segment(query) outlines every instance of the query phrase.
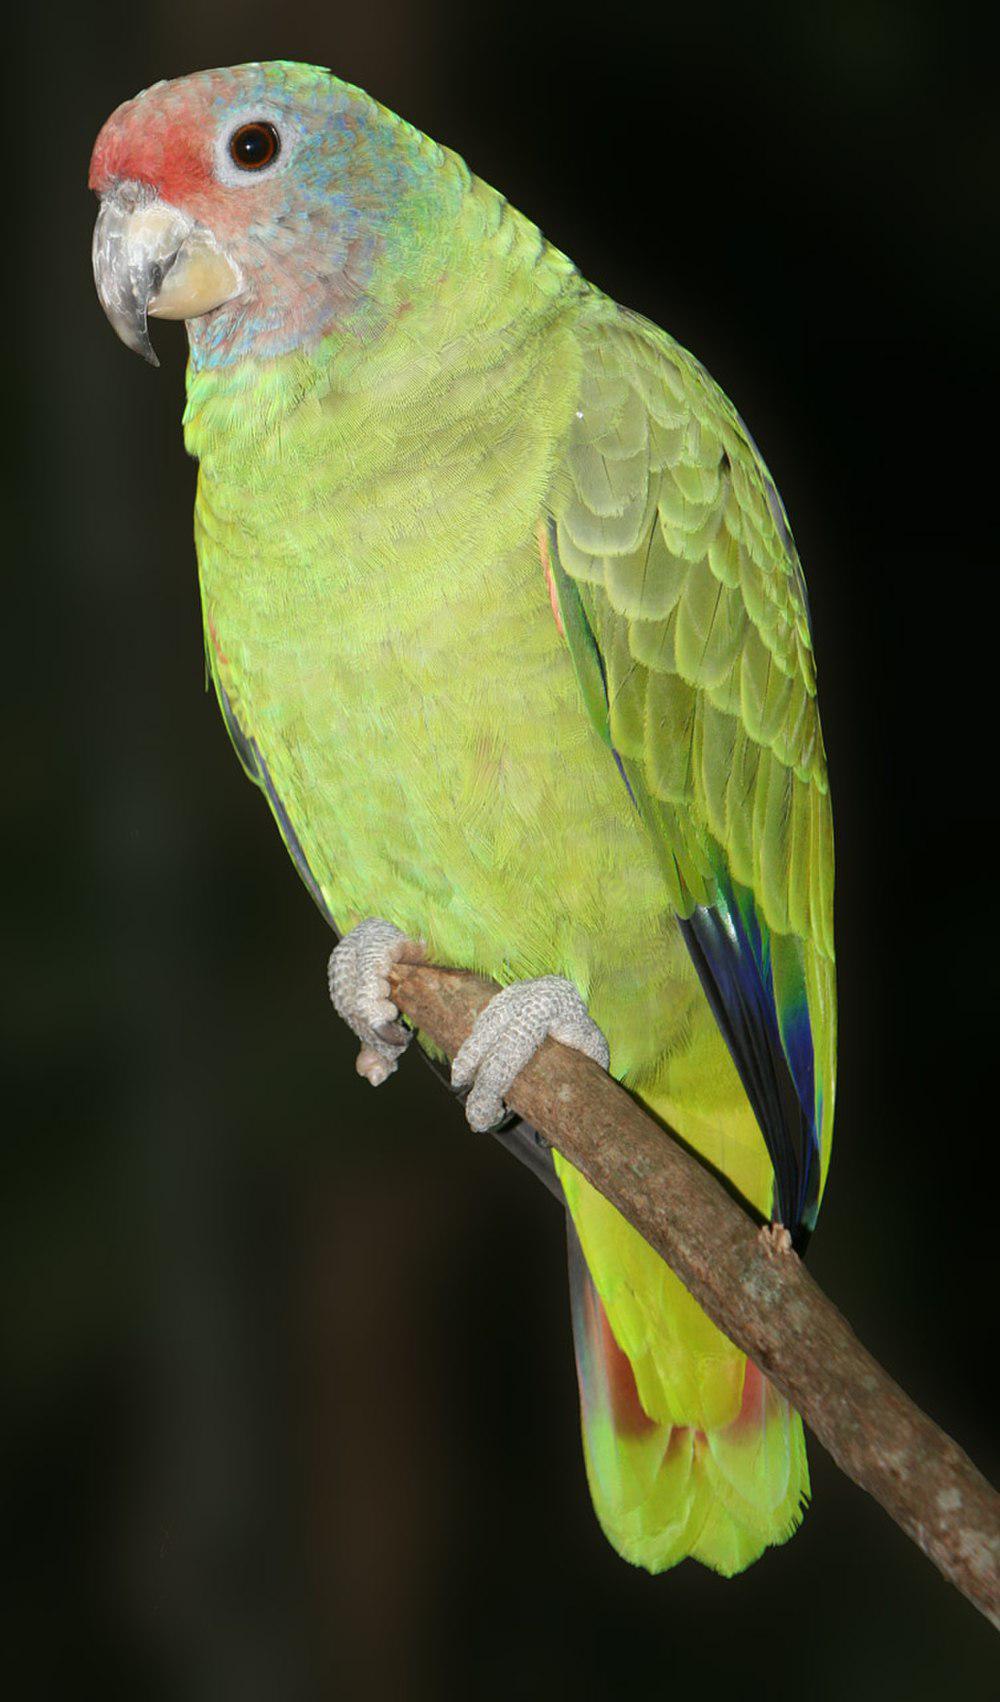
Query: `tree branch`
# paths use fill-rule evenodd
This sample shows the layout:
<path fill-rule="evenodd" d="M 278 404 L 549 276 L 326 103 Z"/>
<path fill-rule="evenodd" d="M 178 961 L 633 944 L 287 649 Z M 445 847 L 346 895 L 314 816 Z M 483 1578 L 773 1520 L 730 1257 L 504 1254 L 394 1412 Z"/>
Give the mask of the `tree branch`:
<path fill-rule="evenodd" d="M 507 1103 L 545 1136 L 625 1217 L 668 1263 L 717 1326 L 747 1354 L 794 1406 L 842 1470 L 870 1493 L 941 1572 L 1000 1629 L 1000 1498 L 962 1450 L 920 1410 L 867 1352 L 795 1254 L 770 1252 L 757 1227 L 714 1178 L 599 1067 L 581 1054 L 548 1040 L 516 1080 Z M 410 1020 L 452 1057 L 497 987 L 465 972 L 401 963 L 392 974 L 394 996 Z"/>

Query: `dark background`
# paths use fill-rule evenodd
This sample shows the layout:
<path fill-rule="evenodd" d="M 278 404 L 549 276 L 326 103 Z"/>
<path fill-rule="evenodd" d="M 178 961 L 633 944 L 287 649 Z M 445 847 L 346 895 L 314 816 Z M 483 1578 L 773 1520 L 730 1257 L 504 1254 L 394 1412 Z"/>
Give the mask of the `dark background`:
<path fill-rule="evenodd" d="M 466 1130 L 458 1110 L 415 1056 L 378 1096 L 352 1074 L 353 1044 L 325 1002 L 326 935 L 256 792 L 242 780 L 204 682 L 190 517 L 194 471 L 180 443 L 183 334 L 161 325 L 159 375 L 125 352 L 102 319 L 89 276 L 88 150 L 107 112 L 146 83 L 209 65 L 280 56 L 325 62 L 461 152 L 612 294 L 664 324 L 701 356 L 747 417 L 786 498 L 809 577 L 837 818 L 842 1029 L 839 1143 L 811 1267 L 878 1356 L 988 1471 L 998 1463 L 993 1397 L 997 1116 L 995 226 L 998 160 L 995 48 L 961 5 L 759 3 L 753 7 L 370 4 L 146 4 L 37 9 L 6 113 L 7 422 L 14 552 L 5 579 L 5 1032 L 10 1040 L 0 1257 L 7 1380 L 3 1672 L 17 1697 L 231 1699 L 618 1697 L 984 1698 L 998 1694 L 994 1646 L 985 1623 L 813 1445 L 814 1506 L 796 1540 L 729 1584 L 690 1564 L 655 1581 L 617 1561 L 592 1520 L 582 1471 L 558 1210 L 500 1149 Z"/>

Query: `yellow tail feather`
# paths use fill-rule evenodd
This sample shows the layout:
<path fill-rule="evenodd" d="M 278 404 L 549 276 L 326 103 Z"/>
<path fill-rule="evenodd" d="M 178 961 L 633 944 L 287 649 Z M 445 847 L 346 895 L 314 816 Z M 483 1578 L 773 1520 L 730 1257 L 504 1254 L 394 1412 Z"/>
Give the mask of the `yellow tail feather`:
<path fill-rule="evenodd" d="M 613 1312 L 598 1292 L 571 1217 L 569 1230 L 572 1299 L 586 1469 L 596 1515 L 610 1542 L 626 1560 L 658 1573 L 689 1557 L 728 1577 L 748 1567 L 770 1546 L 784 1543 L 798 1527 L 810 1491 L 802 1421 L 754 1365 L 717 1332 L 653 1251 L 618 1217 L 618 1222 L 636 1241 L 626 1265 L 634 1279 L 637 1259 L 645 1280 L 640 1294 L 615 1292 Z M 585 1216 L 614 1210 L 589 1188 Z M 642 1317 L 647 1327 L 637 1340 L 637 1321 Z M 697 1327 L 691 1330 L 689 1308 L 697 1312 Z M 574 1186 L 574 1206 L 585 1203 Z M 631 1328 L 633 1341 L 618 1339 Z"/>

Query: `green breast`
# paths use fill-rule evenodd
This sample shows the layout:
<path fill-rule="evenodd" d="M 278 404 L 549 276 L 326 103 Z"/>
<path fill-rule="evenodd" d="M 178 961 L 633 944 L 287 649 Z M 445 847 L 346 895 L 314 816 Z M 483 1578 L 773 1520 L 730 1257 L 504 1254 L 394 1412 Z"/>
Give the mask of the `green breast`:
<path fill-rule="evenodd" d="M 628 812 L 616 775 L 604 776 L 603 752 L 580 708 L 572 668 L 552 616 L 535 534 L 548 468 L 544 446 L 513 409 L 505 423 L 508 458 L 464 440 L 455 421 L 414 429 L 412 445 L 386 442 L 350 398 L 308 403 L 325 446 L 320 464 L 288 429 L 278 465 L 254 467 L 252 479 L 237 480 L 206 464 L 199 482 L 197 533 L 206 624 L 214 666 L 239 722 L 256 741 L 331 911 L 341 927 L 381 907 L 455 957 L 486 959 L 486 939 L 499 931 L 497 871 L 537 860 L 536 832 L 572 824 L 574 792 L 592 813 L 596 788 L 615 817 Z M 523 919 L 521 947 L 510 941 L 516 971 L 540 954 L 539 921 Z M 591 776 L 567 790 L 566 776 Z"/>

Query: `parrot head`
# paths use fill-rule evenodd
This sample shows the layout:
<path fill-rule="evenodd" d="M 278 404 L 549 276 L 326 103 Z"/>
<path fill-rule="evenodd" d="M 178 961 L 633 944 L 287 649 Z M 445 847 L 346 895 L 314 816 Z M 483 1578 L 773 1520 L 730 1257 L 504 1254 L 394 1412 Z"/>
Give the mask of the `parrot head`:
<path fill-rule="evenodd" d="M 356 314 L 391 229 L 398 228 L 415 181 L 430 174 L 414 169 L 424 139 L 365 95 L 319 68 L 279 61 L 208 71 L 155 85 L 119 107 L 102 127 L 92 154 L 89 183 L 101 201 L 92 247 L 95 279 L 102 307 L 120 338 L 155 365 L 146 316 L 188 320 L 193 349 L 203 361 L 226 362 L 252 349 L 255 354 L 282 353 L 328 334 Z"/>

